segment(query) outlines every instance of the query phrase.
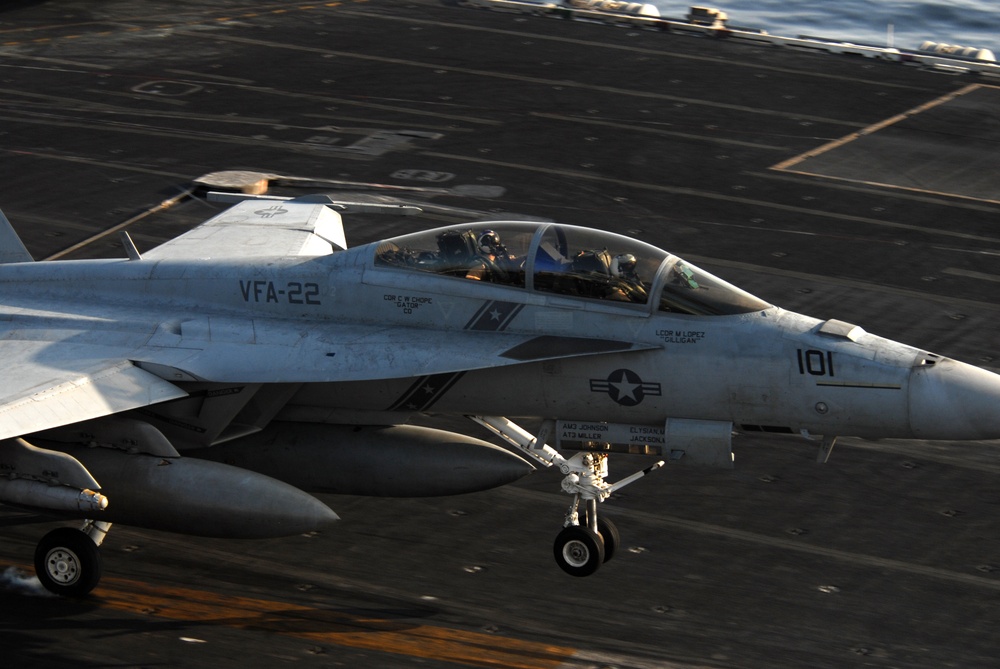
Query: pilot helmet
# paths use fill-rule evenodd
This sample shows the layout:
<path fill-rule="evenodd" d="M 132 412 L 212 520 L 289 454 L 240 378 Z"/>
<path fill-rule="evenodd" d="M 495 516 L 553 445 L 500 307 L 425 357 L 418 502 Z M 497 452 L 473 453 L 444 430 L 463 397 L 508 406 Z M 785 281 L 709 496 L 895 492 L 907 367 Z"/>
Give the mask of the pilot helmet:
<path fill-rule="evenodd" d="M 630 253 L 625 253 L 615 256 L 612 265 L 613 273 L 617 275 L 631 274 L 634 273 L 637 261 L 634 255 Z"/>
<path fill-rule="evenodd" d="M 500 247 L 500 239 L 497 233 L 491 229 L 487 229 L 482 232 L 479 237 L 478 242 L 479 247 L 482 252 L 496 255 L 499 253 Z"/>

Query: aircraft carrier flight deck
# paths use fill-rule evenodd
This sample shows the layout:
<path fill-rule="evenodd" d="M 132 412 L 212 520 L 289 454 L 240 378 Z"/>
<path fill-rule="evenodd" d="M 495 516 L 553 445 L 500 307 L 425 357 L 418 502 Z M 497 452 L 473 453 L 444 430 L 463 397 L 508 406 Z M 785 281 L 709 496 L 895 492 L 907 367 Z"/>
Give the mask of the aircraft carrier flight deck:
<path fill-rule="evenodd" d="M 747 40 L 718 29 L 681 30 L 665 24 L 518 8 L 517 3 L 357 0 L 312 3 L 112 1 L 4 2 L 0 17 L 0 206 L 36 260 L 125 257 L 118 231 L 126 229 L 141 252 L 176 236 L 228 206 L 206 199 L 209 189 L 255 190 L 285 197 L 321 192 L 349 201 L 414 204 L 423 210 L 415 216 L 345 215 L 351 245 L 462 221 L 550 220 L 619 232 L 669 250 L 773 304 L 812 316 L 856 323 L 870 332 L 990 369 L 1000 368 L 1000 162 L 1000 79 L 987 64 Z M 605 504 L 626 537 L 620 557 L 586 581 L 565 576 L 552 561 L 551 533 L 567 506 L 555 472 L 540 471 L 513 485 L 467 496 L 406 500 L 327 496 L 341 520 L 326 533 L 263 541 L 208 540 L 115 526 L 103 546 L 106 578 L 81 602 L 48 597 L 31 579 L 33 545 L 52 524 L 7 506 L 0 513 L 0 650 L 10 667 L 442 667 L 694 668 L 991 667 L 1000 653 L 1000 444 L 840 440 L 826 465 L 816 464 L 816 445 L 794 435 L 739 436 L 732 471 L 666 466 Z M 652 462 L 654 457 L 616 455 L 610 464 L 621 476 Z M 445 426 L 487 439 L 473 424 Z"/>

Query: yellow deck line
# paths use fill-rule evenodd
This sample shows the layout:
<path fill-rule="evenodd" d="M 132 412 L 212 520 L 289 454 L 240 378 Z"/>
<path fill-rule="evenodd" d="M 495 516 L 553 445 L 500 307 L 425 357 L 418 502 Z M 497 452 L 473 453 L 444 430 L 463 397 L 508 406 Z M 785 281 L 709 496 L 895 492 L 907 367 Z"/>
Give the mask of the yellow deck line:
<path fill-rule="evenodd" d="M 92 598 L 103 607 L 147 616 L 273 633 L 331 645 L 398 654 L 418 658 L 440 660 L 472 667 L 522 669 L 555 669 L 574 656 L 574 649 L 478 632 L 467 631 L 398 619 L 385 619 L 347 613 L 338 610 L 242 596 L 224 595 L 207 591 L 173 586 L 158 586 L 143 582 L 116 578 L 104 578 Z"/>
<path fill-rule="evenodd" d="M 822 154 L 851 142 L 859 138 L 869 135 L 907 118 L 923 112 L 981 88 L 983 84 L 970 84 L 957 91 L 947 94 L 892 117 L 883 120 L 850 134 L 774 165 L 770 169 L 782 171 L 805 160 Z M 798 173 L 808 174 L 806 171 Z"/>

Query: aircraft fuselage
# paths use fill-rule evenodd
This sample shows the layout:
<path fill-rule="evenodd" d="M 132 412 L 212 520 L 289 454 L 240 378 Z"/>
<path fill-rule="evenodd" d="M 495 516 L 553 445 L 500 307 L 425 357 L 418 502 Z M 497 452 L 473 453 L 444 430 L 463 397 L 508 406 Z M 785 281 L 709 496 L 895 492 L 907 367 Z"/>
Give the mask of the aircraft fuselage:
<path fill-rule="evenodd" d="M 696 315 L 662 312 L 645 305 L 587 299 L 459 278 L 373 267 L 371 247 L 360 247 L 328 256 L 254 261 L 101 261 L 0 266 L 0 287 L 13 298 L 3 310 L 39 328 L 61 328 L 67 341 L 86 340 L 132 346 L 132 359 L 152 370 L 177 369 L 190 379 L 223 384 L 247 382 L 242 372 L 268 366 L 257 359 L 289 347 L 289 335 L 300 350 L 274 377 L 278 381 L 304 384 L 283 413 L 298 420 L 340 422 L 345 411 L 402 413 L 431 412 L 510 415 L 661 426 L 668 418 L 730 422 L 738 430 L 874 437 L 971 439 L 1000 438 L 1000 422 L 994 417 L 999 381 L 988 372 L 873 335 L 846 323 L 826 322 L 772 307 L 734 315 Z M 345 323 L 358 324 L 402 342 L 418 334 L 431 344 L 421 355 L 436 361 L 432 373 L 420 374 L 421 364 L 398 356 L 390 344 L 374 351 L 358 349 L 335 327 Z M 534 339 L 534 347 L 520 361 L 498 360 L 469 370 L 467 362 L 479 344 L 493 351 L 497 337 L 519 342 Z M 574 356 L 560 347 L 579 338 L 631 343 L 632 349 Z M 465 335 L 457 347 L 449 333 Z"/>

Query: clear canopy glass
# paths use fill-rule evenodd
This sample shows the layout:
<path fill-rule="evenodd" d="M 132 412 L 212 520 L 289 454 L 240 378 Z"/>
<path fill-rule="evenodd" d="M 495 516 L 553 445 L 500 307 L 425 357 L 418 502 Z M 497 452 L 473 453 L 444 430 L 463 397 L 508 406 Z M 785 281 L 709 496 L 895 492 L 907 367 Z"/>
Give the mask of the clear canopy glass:
<path fill-rule="evenodd" d="M 375 266 L 401 268 L 570 296 L 640 305 L 652 304 L 660 311 L 694 315 L 722 315 L 755 312 L 768 308 L 769 304 L 658 248 L 632 238 L 594 229 L 547 223 L 507 222 L 488 222 L 480 224 L 466 224 L 415 233 L 387 240 L 376 245 Z"/>

